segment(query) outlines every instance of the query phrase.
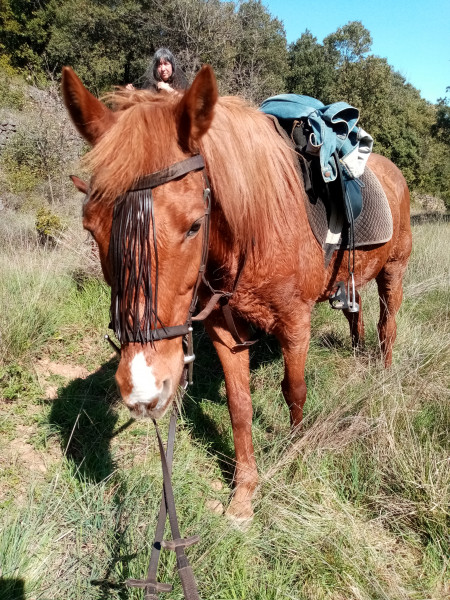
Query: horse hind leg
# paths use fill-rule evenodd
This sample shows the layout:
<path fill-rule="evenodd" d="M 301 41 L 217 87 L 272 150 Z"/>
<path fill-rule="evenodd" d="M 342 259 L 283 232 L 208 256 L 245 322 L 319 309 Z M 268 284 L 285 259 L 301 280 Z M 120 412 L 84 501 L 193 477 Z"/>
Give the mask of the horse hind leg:
<path fill-rule="evenodd" d="M 376 278 L 378 289 L 380 304 L 380 316 L 378 324 L 378 333 L 381 351 L 384 357 L 385 367 L 389 367 L 392 362 L 392 349 L 397 335 L 396 315 L 400 307 L 403 296 L 403 276 L 406 268 L 406 264 L 399 261 L 394 261 L 386 263 Z"/>
<path fill-rule="evenodd" d="M 357 350 L 363 349 L 364 345 L 364 326 L 362 306 L 361 299 L 359 292 L 355 290 L 355 299 L 359 306 L 359 311 L 355 313 L 347 310 L 342 310 L 349 324 L 350 328 L 350 332 L 352 344 L 352 347 Z"/>

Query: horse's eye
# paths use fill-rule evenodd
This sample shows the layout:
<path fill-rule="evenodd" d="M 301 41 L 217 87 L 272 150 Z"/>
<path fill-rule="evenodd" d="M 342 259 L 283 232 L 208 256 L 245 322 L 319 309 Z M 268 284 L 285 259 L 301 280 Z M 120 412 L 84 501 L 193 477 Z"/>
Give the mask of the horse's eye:
<path fill-rule="evenodd" d="M 193 237 L 197 234 L 201 227 L 202 221 L 202 219 L 198 219 L 200 220 L 195 221 L 192 225 L 188 232 L 187 231 L 186 237 Z"/>

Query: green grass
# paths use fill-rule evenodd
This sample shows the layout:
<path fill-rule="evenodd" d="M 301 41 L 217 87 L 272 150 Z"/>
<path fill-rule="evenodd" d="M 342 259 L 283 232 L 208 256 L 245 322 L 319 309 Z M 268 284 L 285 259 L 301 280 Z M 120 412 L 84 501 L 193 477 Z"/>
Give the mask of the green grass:
<path fill-rule="evenodd" d="M 442 600 L 448 596 L 448 531 L 449 477 L 448 460 L 450 343 L 449 326 L 449 224 L 437 223 L 414 227 L 414 250 L 405 283 L 405 296 L 398 320 L 398 335 L 392 368 L 385 371 L 379 358 L 377 334 L 378 303 L 374 284 L 363 295 L 367 344 L 361 356 L 353 353 L 344 317 L 323 304 L 314 310 L 312 340 L 306 368 L 308 395 L 302 432 L 291 439 L 288 412 L 279 387 L 283 369 L 278 345 L 270 338 L 263 339 L 252 352 L 251 388 L 254 406 L 254 443 L 261 480 L 254 500 L 255 519 L 246 533 L 235 528 L 225 517 L 208 509 L 208 501 L 228 503 L 233 469 L 233 443 L 220 364 L 200 327 L 196 334 L 195 381 L 185 400 L 176 443 L 173 483 L 183 536 L 199 534 L 202 541 L 188 550 L 203 600 L 426 600 Z M 0 523 L 0 599 L 79 600 L 139 599 L 143 592 L 124 587 L 124 579 L 145 575 L 160 500 L 161 470 L 153 428 L 146 422 L 130 423 L 127 410 L 120 404 L 113 379 L 117 363 L 102 338 L 108 323 L 108 291 L 104 284 L 78 271 L 86 256 L 63 246 L 52 250 L 23 245 L 18 253 L 8 241 L 0 266 L 2 280 L 0 326 L 3 344 L 0 377 Z M 172 553 L 163 552 L 159 578 L 173 584 L 172 600 L 183 598 Z M 39 367 L 43 357 L 52 363 L 82 367 L 89 375 L 72 380 Z"/>

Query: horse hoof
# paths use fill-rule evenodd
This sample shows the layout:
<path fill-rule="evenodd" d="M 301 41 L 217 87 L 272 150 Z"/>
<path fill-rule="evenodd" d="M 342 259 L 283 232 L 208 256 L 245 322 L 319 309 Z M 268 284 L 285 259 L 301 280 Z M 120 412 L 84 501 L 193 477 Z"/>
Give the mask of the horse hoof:
<path fill-rule="evenodd" d="M 232 513 L 227 510 L 225 516 L 232 526 L 240 531 L 245 532 L 249 529 L 253 521 L 253 514 L 248 517 L 238 516 Z"/>
<path fill-rule="evenodd" d="M 253 520 L 254 514 L 253 509 L 250 502 L 237 502 L 236 500 L 232 500 L 225 514 L 226 518 L 237 528 L 244 531 L 248 529 L 251 524 Z"/>

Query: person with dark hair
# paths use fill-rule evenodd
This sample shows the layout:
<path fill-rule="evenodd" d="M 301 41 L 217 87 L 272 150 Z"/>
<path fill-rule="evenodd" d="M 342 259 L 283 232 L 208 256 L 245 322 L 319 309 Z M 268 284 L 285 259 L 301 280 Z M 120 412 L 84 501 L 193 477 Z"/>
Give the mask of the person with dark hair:
<path fill-rule="evenodd" d="M 159 48 L 154 54 L 152 62 L 144 75 L 144 89 L 152 89 L 158 91 L 164 90 L 168 92 L 181 91 L 187 89 L 187 81 L 186 77 L 181 69 L 177 67 L 175 59 L 171 51 L 166 48 Z M 131 84 L 127 84 L 126 88 L 131 90 L 136 88 Z"/>

